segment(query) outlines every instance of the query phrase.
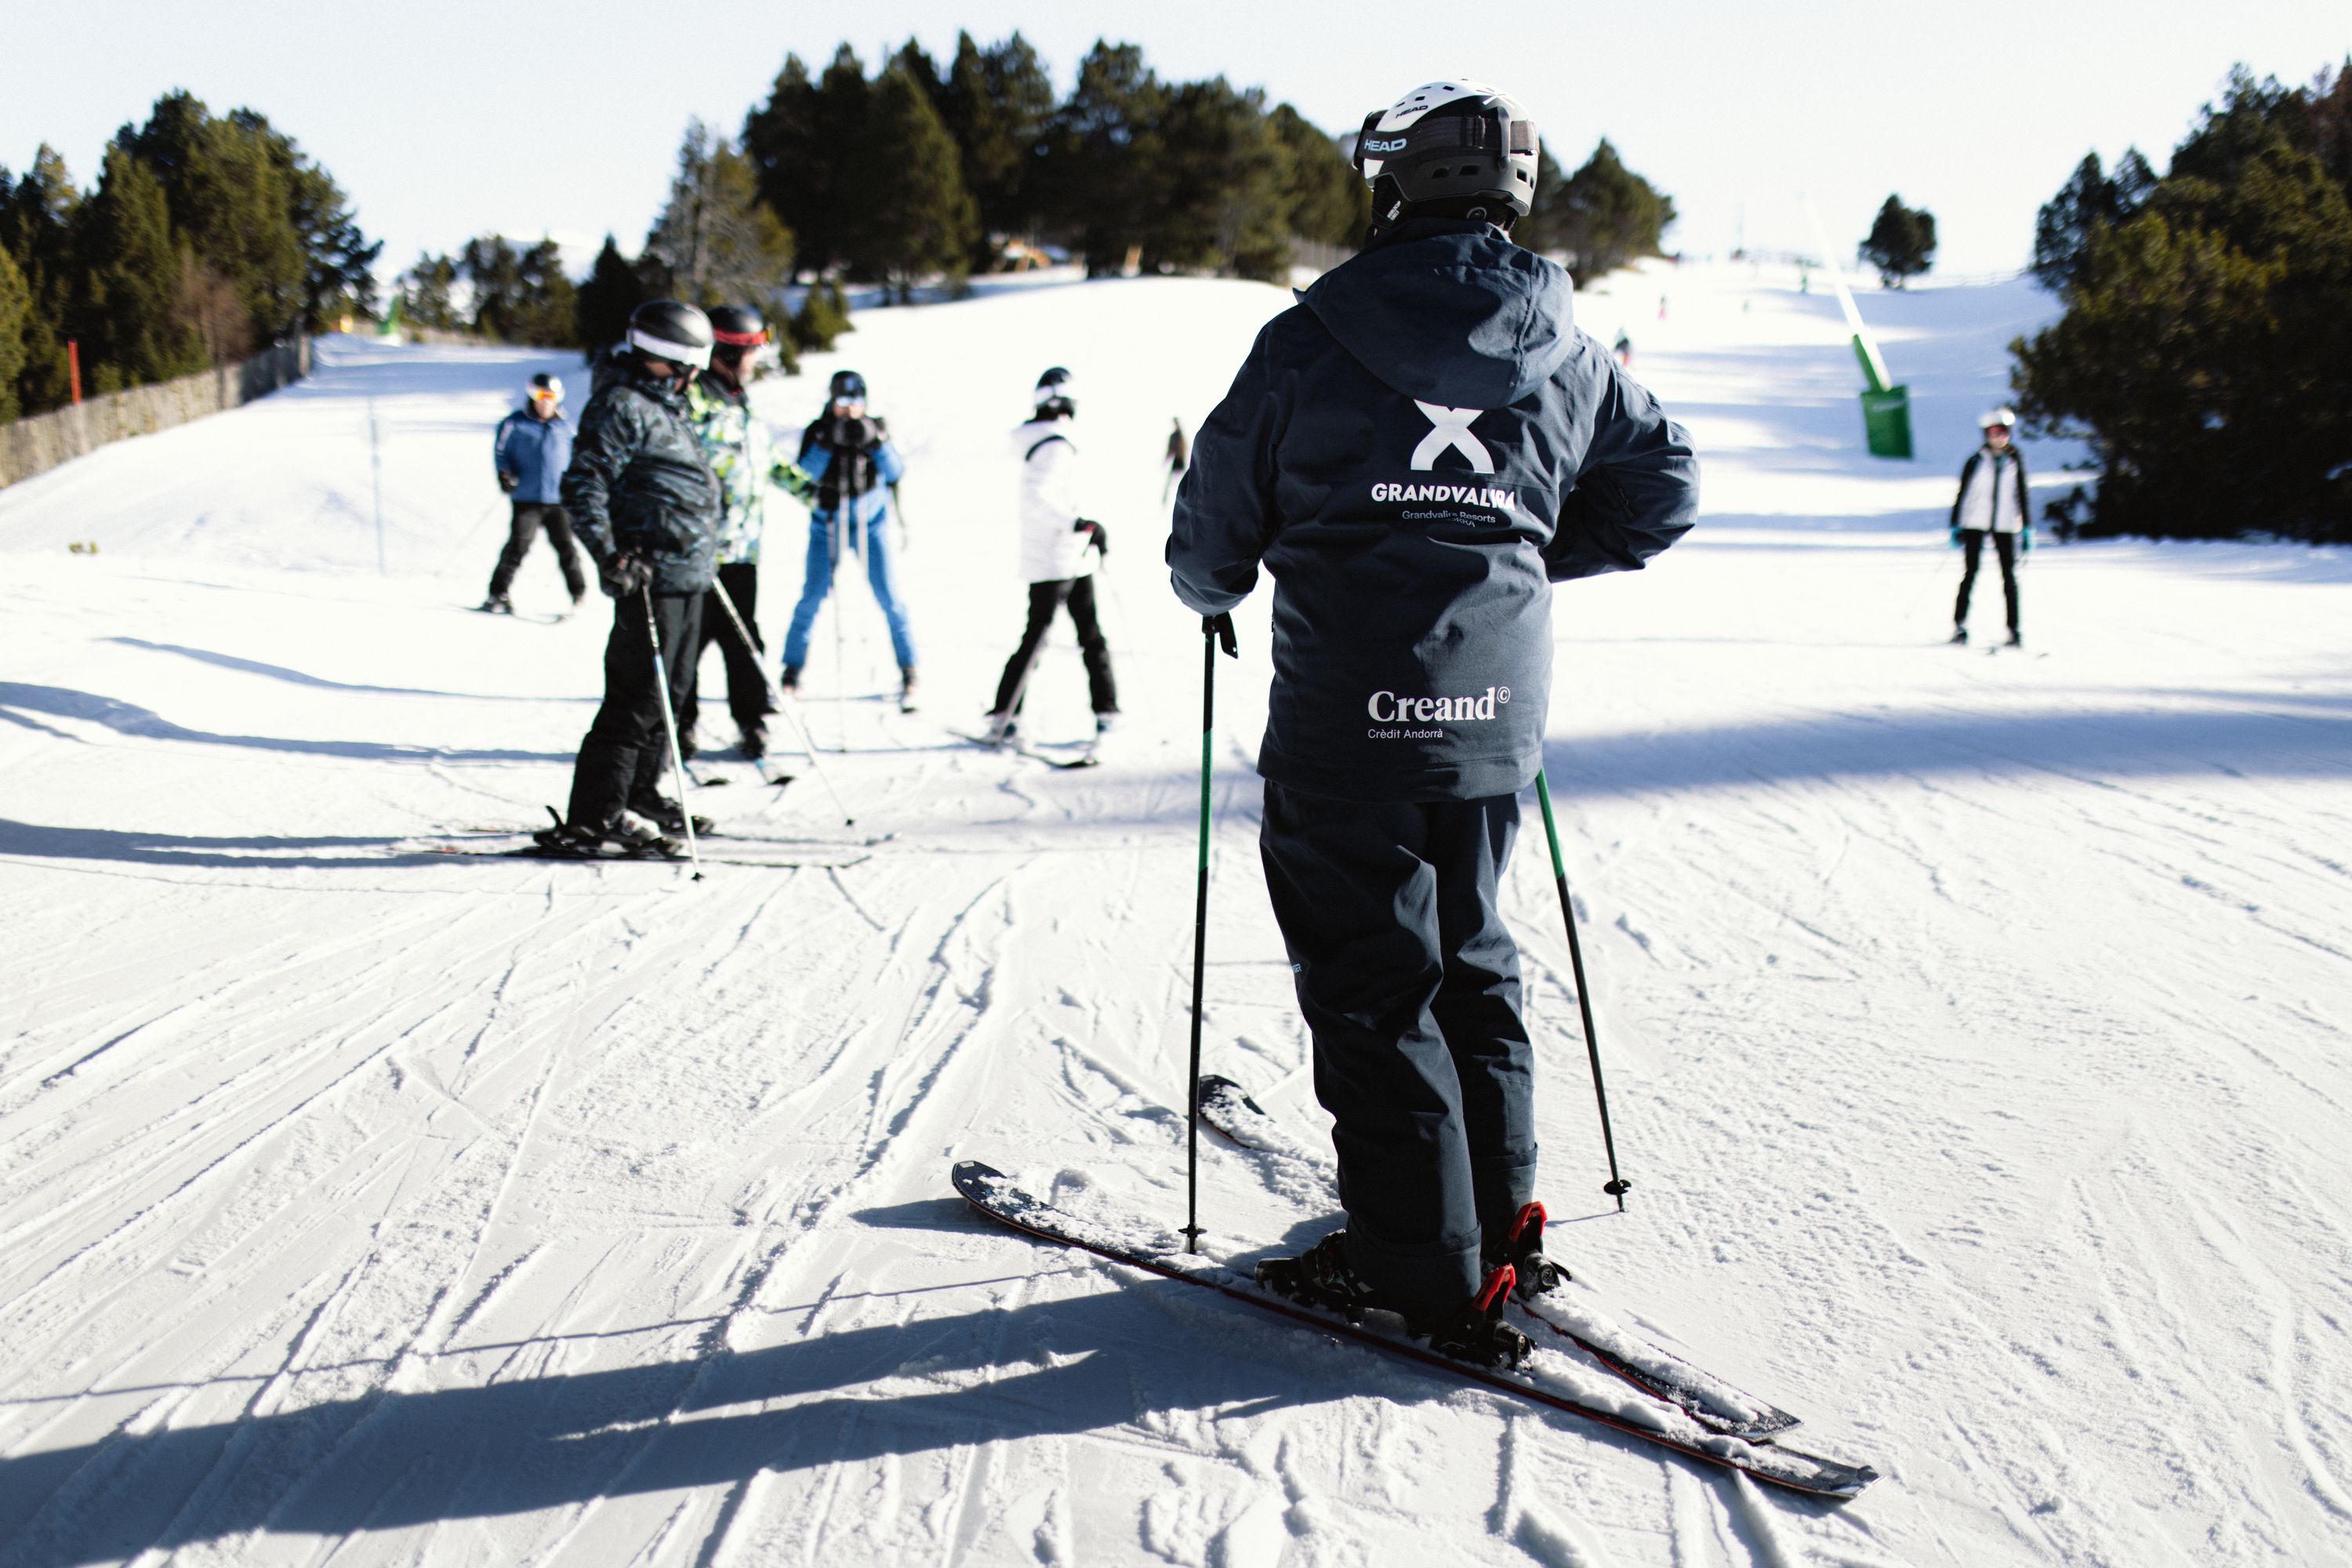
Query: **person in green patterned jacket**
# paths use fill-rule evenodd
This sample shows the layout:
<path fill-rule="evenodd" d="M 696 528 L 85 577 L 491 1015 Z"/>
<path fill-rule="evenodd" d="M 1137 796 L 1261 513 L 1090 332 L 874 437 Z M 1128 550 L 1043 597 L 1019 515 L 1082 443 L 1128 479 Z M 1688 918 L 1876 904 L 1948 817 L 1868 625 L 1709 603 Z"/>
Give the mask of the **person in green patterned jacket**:
<path fill-rule="evenodd" d="M 761 316 L 750 307 L 729 305 L 709 310 L 715 341 L 709 364 L 688 385 L 688 411 L 719 483 L 723 508 L 716 584 L 705 598 L 699 637 L 692 661 L 696 669 L 711 641 L 720 643 L 726 670 L 730 710 L 739 730 L 740 753 L 755 762 L 765 753 L 764 719 L 772 710 L 758 656 L 765 647 L 756 624 L 758 563 L 768 497 L 772 486 L 803 500 L 814 491 L 812 479 L 791 460 L 776 455 L 769 427 L 751 408 L 745 388 L 769 337 Z M 694 756 L 698 700 L 690 683 L 677 716 L 683 752 Z M 745 648 L 718 595 L 725 593 L 751 633 L 754 647 Z"/>

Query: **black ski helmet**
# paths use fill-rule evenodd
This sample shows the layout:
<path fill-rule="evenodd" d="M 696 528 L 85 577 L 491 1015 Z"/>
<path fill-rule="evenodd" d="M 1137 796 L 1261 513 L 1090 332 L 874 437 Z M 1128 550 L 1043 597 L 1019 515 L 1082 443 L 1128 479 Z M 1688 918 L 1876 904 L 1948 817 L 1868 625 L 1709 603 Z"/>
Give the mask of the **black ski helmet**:
<path fill-rule="evenodd" d="M 769 335 L 763 321 L 756 310 L 742 305 L 719 305 L 708 311 L 716 344 L 744 350 L 753 349 L 769 342 Z"/>
<path fill-rule="evenodd" d="M 1429 83 L 1365 117 L 1356 142 L 1352 162 L 1373 190 L 1374 226 L 1383 227 L 1410 215 L 1479 218 L 1507 229 L 1528 212 L 1535 191 L 1540 142 L 1535 125 L 1515 98 L 1483 84 L 1457 79 Z"/>
<path fill-rule="evenodd" d="M 711 321 L 698 307 L 675 300 L 662 300 L 642 303 L 631 313 L 627 344 L 649 356 L 700 369 L 708 366 L 713 336 Z"/>
<path fill-rule="evenodd" d="M 1065 414 L 1075 413 L 1074 395 L 1075 378 L 1066 367 L 1055 366 L 1045 371 L 1040 377 L 1034 389 L 1034 402 L 1035 409 L 1041 414 L 1058 405 L 1058 412 Z"/>
<path fill-rule="evenodd" d="M 867 385 L 862 374 L 854 371 L 843 370 L 834 373 L 829 384 L 829 401 L 851 400 L 865 401 L 867 396 Z"/>

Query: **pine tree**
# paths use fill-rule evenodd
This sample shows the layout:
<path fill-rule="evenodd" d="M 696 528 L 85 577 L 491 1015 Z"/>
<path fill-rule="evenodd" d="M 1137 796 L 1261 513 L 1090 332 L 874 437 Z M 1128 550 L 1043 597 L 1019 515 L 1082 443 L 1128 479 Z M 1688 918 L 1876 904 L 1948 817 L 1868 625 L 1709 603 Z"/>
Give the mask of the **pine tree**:
<path fill-rule="evenodd" d="M 196 332 L 178 313 L 176 296 L 181 264 L 162 186 L 121 136 L 108 147 L 97 192 L 77 209 L 74 239 L 80 282 L 70 317 L 89 386 L 101 393 L 167 379 L 203 368 L 205 358 Z"/>
<path fill-rule="evenodd" d="M 2136 148 L 2130 148 L 2118 162 L 2114 178 L 2107 177 L 2095 152 L 2086 154 L 2064 186 L 2038 212 L 2032 273 L 2043 288 L 2057 293 L 2072 281 L 2093 233 L 2128 220 L 2146 202 L 2156 183 L 2153 172 Z"/>
<path fill-rule="evenodd" d="M 6 246 L 0 246 L 0 425 L 17 419 L 21 412 L 17 384 L 26 359 L 25 326 L 33 308 L 32 291 Z M 0 186 L 7 184 L 5 169 L 0 169 Z"/>
<path fill-rule="evenodd" d="M 830 352 L 839 335 L 854 331 L 846 301 L 839 287 L 827 279 L 811 286 L 790 322 L 790 338 L 801 350 L 812 353 Z"/>
<path fill-rule="evenodd" d="M 1370 223 L 1370 192 L 1336 141 L 1313 125 L 1288 103 L 1277 104 L 1269 118 L 1269 130 L 1286 155 L 1281 194 L 1287 230 L 1307 240 L 1351 247 L 1360 240 Z"/>
<path fill-rule="evenodd" d="M 640 266 L 669 295 L 703 305 L 734 303 L 752 305 L 765 316 L 776 314 L 793 270 L 793 239 L 772 208 L 760 201 L 755 171 L 751 163 L 724 138 L 713 138 L 698 120 L 688 122 L 669 197 L 647 236 Z"/>
<path fill-rule="evenodd" d="M 1031 235 L 1039 219 L 1033 174 L 1056 104 L 1052 84 L 1032 47 L 1017 32 L 984 50 L 962 32 L 938 100 L 942 119 L 956 143 L 965 181 L 977 204 L 981 236 L 974 260 L 984 265 L 992 237 Z"/>
<path fill-rule="evenodd" d="M 1905 206 L 1898 195 L 1890 195 L 1878 213 L 1870 234 L 1858 248 L 1859 257 L 1877 269 L 1883 288 L 1901 288 L 1908 278 L 1928 270 L 1937 244 L 1935 219 L 1926 209 Z"/>
<path fill-rule="evenodd" d="M 864 202 L 848 237 L 849 260 L 866 275 L 895 283 L 901 300 L 910 297 L 912 283 L 919 277 L 940 273 L 960 281 L 966 272 L 979 226 L 975 204 L 963 183 L 955 144 L 915 73 L 896 61 L 873 83 L 866 133 L 859 143 L 860 158 L 850 166 Z"/>
<path fill-rule="evenodd" d="M 327 171 L 311 161 L 293 139 L 273 130 L 266 117 L 245 108 L 231 113 L 231 121 L 259 140 L 277 166 L 287 195 L 289 220 L 306 258 L 301 292 L 303 326 L 311 332 L 332 331 L 346 312 L 372 313 L 377 302 L 373 267 L 383 249 L 382 241 L 370 242 L 357 223 L 347 196 Z"/>
<path fill-rule="evenodd" d="M 622 256 L 613 236 L 608 233 L 586 279 L 575 291 L 575 333 L 591 363 L 601 351 L 623 341 L 626 334 L 629 318 L 637 306 L 654 295 L 642 279 L 640 269 Z"/>
<path fill-rule="evenodd" d="M 551 238 L 521 249 L 495 234 L 468 241 L 458 265 L 473 289 L 473 330 L 503 342 L 544 346 L 572 346 L 577 343 L 576 289 L 562 268 L 559 249 Z"/>
<path fill-rule="evenodd" d="M 799 265 L 820 276 L 847 258 L 851 237 L 869 193 L 858 190 L 851 170 L 867 158 L 864 144 L 870 88 L 856 53 L 844 43 L 820 78 L 814 82 L 797 55 L 788 57 L 767 101 L 746 117 L 742 149 L 753 166 L 761 195 L 793 237 Z"/>
<path fill-rule="evenodd" d="M 456 306 L 456 295 L 460 278 L 459 266 L 448 257 L 422 253 L 418 261 L 397 279 L 397 298 L 403 318 L 412 328 L 449 331 L 464 331 L 467 323 Z"/>
<path fill-rule="evenodd" d="M 1269 126 L 1261 92 L 1235 90 L 1223 77 L 1178 86 L 1169 90 L 1152 135 L 1158 155 L 1151 171 L 1150 206 L 1140 235 L 1145 269 L 1207 270 L 1271 281 L 1286 274 L 1290 260 L 1289 152 Z"/>
<path fill-rule="evenodd" d="M 1129 250 L 1141 247 L 1159 196 L 1163 174 L 1158 129 L 1166 112 L 1168 91 L 1147 65 L 1138 46 L 1098 41 L 1082 61 L 1072 94 L 1055 110 L 1037 171 L 1041 205 L 1054 228 L 1085 256 L 1089 276 L 1113 275 L 1122 269 Z"/>
<path fill-rule="evenodd" d="M 191 246 L 200 259 L 234 283 L 259 336 L 271 337 L 297 327 L 303 317 L 307 257 L 292 219 L 293 197 L 268 137 L 246 123 L 213 118 L 204 103 L 184 91 L 159 98 L 147 122 L 128 144 L 162 186 L 173 227 Z"/>
<path fill-rule="evenodd" d="M 1569 268 L 1580 287 L 1639 258 L 1659 254 L 1664 230 L 1676 220 L 1673 201 L 1623 164 L 1614 146 L 1604 137 L 1583 166 L 1559 186 L 1561 195 L 1553 216 L 1558 226 L 1558 242 L 1572 256 Z"/>
<path fill-rule="evenodd" d="M 80 198 L 59 155 L 45 143 L 37 149 L 33 164 L 0 202 L 0 244 L 9 250 L 26 282 L 30 305 L 23 327 L 24 359 L 15 381 L 19 415 L 32 415 L 64 405 L 71 398 L 65 323 L 71 302 L 73 226 Z"/>

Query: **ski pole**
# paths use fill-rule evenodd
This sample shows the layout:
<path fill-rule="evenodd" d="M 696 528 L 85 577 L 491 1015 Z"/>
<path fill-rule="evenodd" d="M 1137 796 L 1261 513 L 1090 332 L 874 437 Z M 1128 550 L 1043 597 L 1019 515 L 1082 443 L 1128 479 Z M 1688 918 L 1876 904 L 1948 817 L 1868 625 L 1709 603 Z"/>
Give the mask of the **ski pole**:
<path fill-rule="evenodd" d="M 1197 1224 L 1198 1110 L 1203 1016 L 1203 993 L 1210 862 L 1214 664 L 1221 635 L 1227 657 L 1238 657 L 1231 620 L 1222 616 L 1203 616 L 1203 717 L 1194 962 L 1192 980 L 1189 1089 L 1187 1099 L 1188 1142 L 1188 1223 L 1183 1228 L 1189 1252 L 1196 1252 L 1202 1227 Z"/>
<path fill-rule="evenodd" d="M 688 791 L 692 782 L 684 766 L 673 707 L 670 700 L 667 671 L 664 663 L 649 581 L 641 585 L 641 601 L 645 609 L 656 684 L 667 737 L 671 764 L 679 780 L 680 811 L 693 870 L 692 880 L 702 879 Z"/>
<path fill-rule="evenodd" d="M 723 583 L 714 580 L 713 588 L 732 628 L 761 676 L 771 700 L 791 723 L 814 772 L 833 798 L 835 807 L 843 812 L 846 826 L 856 824 L 830 777 L 822 767 L 810 737 L 793 703 L 767 670 L 763 657 Z"/>
<path fill-rule="evenodd" d="M 845 688 L 846 680 L 844 635 L 846 593 L 839 574 L 844 556 L 843 530 L 847 527 L 852 500 L 845 496 L 842 508 L 836 513 L 828 534 L 831 561 L 831 592 L 833 596 L 836 657 L 835 668 L 836 724 L 838 749 L 846 753 Z"/>
<path fill-rule="evenodd" d="M 1611 1177 L 1601 1190 L 1616 1198 L 1620 1213 L 1624 1209 L 1624 1195 L 1632 1184 L 1619 1176 L 1595 1027 L 1579 935 L 1546 773 L 1539 770 L 1536 784 L 1565 922 L 1574 983 L 1586 1040 Z"/>

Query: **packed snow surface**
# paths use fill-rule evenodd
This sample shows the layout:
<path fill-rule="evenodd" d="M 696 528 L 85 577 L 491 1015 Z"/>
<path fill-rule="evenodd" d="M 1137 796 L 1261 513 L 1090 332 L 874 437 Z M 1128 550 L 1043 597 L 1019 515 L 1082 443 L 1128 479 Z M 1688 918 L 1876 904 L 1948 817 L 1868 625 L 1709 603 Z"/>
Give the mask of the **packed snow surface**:
<path fill-rule="evenodd" d="M 711 658 L 698 807 L 756 839 L 709 847 L 787 866 L 559 865 L 446 852 L 543 823 L 593 708 L 607 614 L 596 597 L 571 620 L 544 545 L 524 566 L 512 620 L 473 614 L 504 531 L 489 431 L 545 354 L 333 342 L 314 379 L 234 414 L 119 444 L 0 496 L 0 1563 L 1577 1564 L 2310 1563 L 2352 1560 L 2352 559 L 2284 545 L 2042 544 L 2025 569 L 2026 650 L 1997 652 L 1998 580 L 1981 585 L 1973 647 L 1944 647 L 1957 572 L 1942 518 L 1979 411 L 2003 397 L 2004 344 L 2051 309 L 2022 283 L 1864 298 L 1921 431 L 1916 462 L 1862 457 L 1855 371 L 1833 301 L 1770 271 L 1660 268 L 1614 278 L 1579 308 L 1692 430 L 1705 458 L 1706 518 L 1650 571 L 1563 587 L 1549 763 L 1590 961 L 1629 1207 L 1611 1206 L 1555 894 L 1532 804 L 1507 891 L 1530 982 L 1553 1250 L 1619 1321 L 1806 1419 L 1790 1441 L 1884 1473 L 1852 1504 L 1822 1506 L 983 1223 L 949 1190 L 951 1159 L 985 1159 L 1054 1202 L 1181 1223 L 1202 642 L 1163 585 L 1160 457 L 1171 417 L 1196 426 L 1283 292 L 1200 279 L 1064 282 L 861 316 L 839 351 L 757 394 L 780 428 L 811 416 L 833 367 L 860 368 L 908 454 L 903 570 L 922 653 L 924 710 L 901 716 L 881 620 L 859 584 L 819 627 L 803 712 L 853 828 L 801 758 L 779 792 L 736 762 Z M 1076 370 L 1126 724 L 1083 773 L 964 745 L 1022 620 L 1008 431 L 1049 363 Z M 1263 594 L 1240 616 L 1244 659 L 1219 665 L 1206 1058 L 1316 1148 L 1328 1145 L 1254 848 L 1267 647 Z M 1240 1265 L 1335 1223 L 1328 1194 L 1212 1142 L 1200 1177 L 1210 1247 Z M 1041 746 L 1085 733 L 1084 685 L 1065 631 L 1030 689 Z M 772 644 L 797 588 L 805 535 L 790 508 L 770 540 L 760 616 Z M 2033 446 L 2040 499 L 2075 451 Z"/>

